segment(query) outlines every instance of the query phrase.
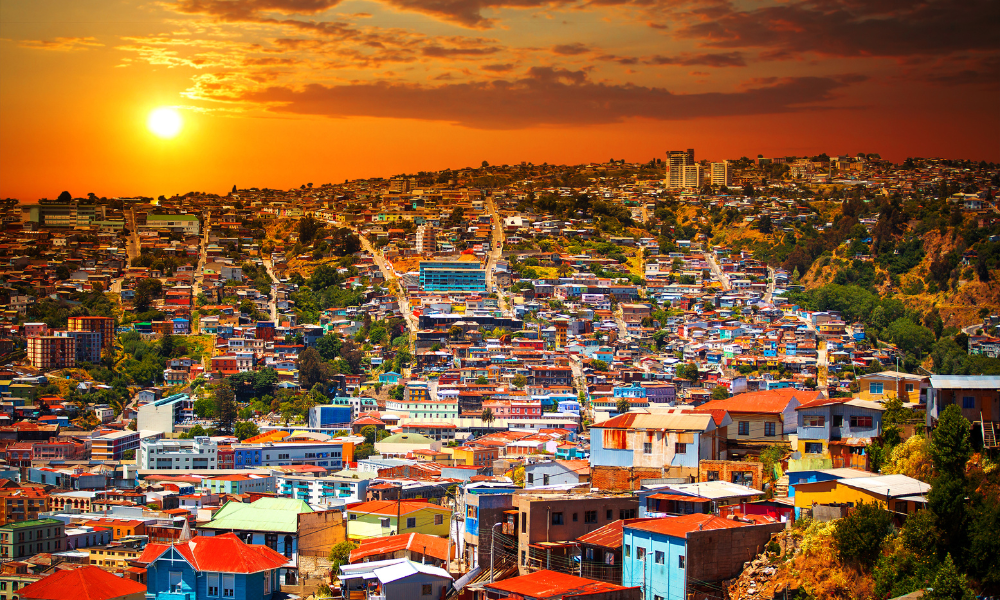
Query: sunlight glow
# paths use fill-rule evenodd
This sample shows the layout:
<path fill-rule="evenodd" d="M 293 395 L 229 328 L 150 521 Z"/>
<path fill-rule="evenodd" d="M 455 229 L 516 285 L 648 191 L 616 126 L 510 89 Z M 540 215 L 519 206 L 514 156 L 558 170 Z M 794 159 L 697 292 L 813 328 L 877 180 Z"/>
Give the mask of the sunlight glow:
<path fill-rule="evenodd" d="M 156 136 L 167 139 L 175 137 L 180 131 L 182 127 L 182 119 L 179 113 L 175 110 L 171 108 L 158 108 L 150 113 L 147 122 L 148 129 Z"/>

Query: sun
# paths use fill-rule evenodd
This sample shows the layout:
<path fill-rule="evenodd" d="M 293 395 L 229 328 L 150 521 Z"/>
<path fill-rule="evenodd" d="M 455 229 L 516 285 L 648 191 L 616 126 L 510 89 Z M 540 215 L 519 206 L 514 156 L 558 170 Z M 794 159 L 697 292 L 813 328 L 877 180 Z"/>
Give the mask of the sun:
<path fill-rule="evenodd" d="M 177 111 L 171 108 L 159 108 L 152 111 L 149 116 L 147 122 L 148 129 L 156 136 L 167 139 L 175 137 L 180 131 L 183 125 L 181 116 Z"/>

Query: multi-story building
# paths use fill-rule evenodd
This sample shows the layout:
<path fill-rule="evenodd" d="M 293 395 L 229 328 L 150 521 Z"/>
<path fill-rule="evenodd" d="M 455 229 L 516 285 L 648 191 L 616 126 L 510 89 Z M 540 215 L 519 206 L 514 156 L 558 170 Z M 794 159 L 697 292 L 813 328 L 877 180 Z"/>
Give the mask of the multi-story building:
<path fill-rule="evenodd" d="M 95 316 L 72 316 L 68 318 L 67 330 L 72 331 L 85 332 L 96 332 L 101 334 L 100 344 L 103 351 L 107 352 L 112 350 L 114 345 L 115 332 L 114 321 L 113 317 Z"/>
<path fill-rule="evenodd" d="M 422 261 L 420 265 L 419 285 L 422 290 L 429 291 L 486 291 L 486 277 L 485 270 L 478 261 Z"/>
<path fill-rule="evenodd" d="M 299 465 L 314 465 L 330 469 L 342 469 L 346 463 L 353 462 L 354 443 L 350 441 L 326 441 L 324 442 L 276 442 L 241 444 L 233 444 L 235 468 L 242 469 L 261 467 Z"/>
<path fill-rule="evenodd" d="M 285 475 L 279 475 L 276 479 L 277 490 L 278 494 L 292 498 L 306 501 L 311 505 L 320 505 L 345 502 L 349 503 L 362 501 L 365 499 L 369 480 L 332 476 L 317 477 L 313 476 Z"/>
<path fill-rule="evenodd" d="M 34 520 L 38 519 L 40 513 L 48 512 L 52 506 L 50 496 L 41 488 L 14 488 L 0 490 L 0 507 L 2 511 L 0 515 L 0 524 Z"/>
<path fill-rule="evenodd" d="M 667 151 L 667 169 L 666 186 L 669 188 L 679 189 L 684 187 L 684 168 L 694 164 L 694 149 Z"/>
<path fill-rule="evenodd" d="M 427 225 L 421 225 L 417 227 L 415 248 L 418 253 L 431 253 L 435 252 L 437 248 L 436 239 L 436 233 L 434 227 Z"/>
<path fill-rule="evenodd" d="M 101 359 L 101 342 L 102 334 L 98 332 L 82 331 L 56 331 L 52 334 L 57 337 L 68 338 L 73 338 L 75 341 L 75 361 L 78 363 L 84 362 L 94 364 L 99 364 Z"/>
<path fill-rule="evenodd" d="M 63 522 L 56 519 L 46 518 L 42 519 L 10 523 L 0 526 L 0 560 L 17 560 L 45 552 L 59 552 L 65 549 L 65 526 Z"/>
<path fill-rule="evenodd" d="M 711 184 L 715 186 L 730 186 L 732 183 L 728 161 L 724 161 L 720 162 L 711 162 Z"/>
<path fill-rule="evenodd" d="M 91 444 L 91 458 L 95 460 L 116 461 L 122 459 L 124 452 L 131 450 L 135 451 L 140 447 L 140 432 L 126 430 L 103 435 L 92 439 Z"/>
<path fill-rule="evenodd" d="M 107 570 L 116 571 L 122 571 L 127 570 L 130 566 L 130 561 L 134 561 L 141 556 L 143 551 L 139 544 L 109 544 L 109 545 L 93 547 L 88 549 L 88 560 L 89 564 L 101 567 Z"/>
<path fill-rule="evenodd" d="M 421 533 L 446 537 L 449 533 L 450 509 L 424 501 L 384 501 L 378 500 L 347 506 L 347 536 L 349 540 L 355 541 L 363 539 L 410 533 Z"/>
<path fill-rule="evenodd" d="M 390 399 L 386 401 L 386 407 L 389 411 L 405 413 L 409 419 L 419 421 L 442 419 L 454 419 L 458 417 L 458 400 L 453 398 L 442 398 L 435 400 L 427 398 L 413 402 L 405 400 L 399 401 Z"/>
<path fill-rule="evenodd" d="M 700 164 L 684 165 L 683 172 L 683 179 L 681 187 L 688 189 L 700 189 L 703 177 L 702 168 Z"/>
<path fill-rule="evenodd" d="M 572 370 L 567 366 L 536 366 L 532 365 L 528 377 L 528 384 L 532 386 L 544 387 L 553 386 L 563 386 L 572 385 L 573 381 Z"/>
<path fill-rule="evenodd" d="M 76 339 L 72 337 L 62 337 L 54 335 L 30 337 L 27 340 L 27 357 L 32 366 L 42 370 L 69 368 L 76 366 Z"/>
<path fill-rule="evenodd" d="M 188 470 L 218 469 L 217 459 L 218 445 L 208 437 L 200 436 L 192 439 L 157 439 L 143 440 L 139 447 L 136 458 L 139 469 Z"/>
<path fill-rule="evenodd" d="M 176 394 L 141 405 L 138 410 L 137 425 L 139 430 L 147 430 L 166 433 L 173 433 L 175 425 L 183 420 L 185 412 L 193 410 L 193 400 L 186 394 Z"/>
<path fill-rule="evenodd" d="M 214 494 L 225 494 L 238 495 L 252 492 L 265 493 L 273 493 L 276 489 L 276 481 L 274 476 L 262 476 L 239 474 L 227 474 L 204 479 L 202 483 L 203 489 Z"/>
<path fill-rule="evenodd" d="M 159 215 L 151 214 L 146 216 L 146 223 L 138 225 L 140 229 L 147 229 L 162 230 L 167 229 L 179 233 L 196 236 L 199 235 L 200 227 L 200 222 L 197 215 L 182 214 L 175 214 Z"/>

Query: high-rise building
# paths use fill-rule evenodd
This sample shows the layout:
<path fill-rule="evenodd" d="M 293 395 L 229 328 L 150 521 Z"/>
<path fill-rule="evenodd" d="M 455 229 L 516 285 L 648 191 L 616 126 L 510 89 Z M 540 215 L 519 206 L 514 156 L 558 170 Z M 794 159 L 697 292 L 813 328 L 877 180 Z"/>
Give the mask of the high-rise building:
<path fill-rule="evenodd" d="M 416 241 L 415 248 L 418 253 L 432 253 L 436 251 L 436 233 L 434 227 L 429 225 L 419 225 L 416 231 Z"/>
<path fill-rule="evenodd" d="M 78 364 L 84 362 L 94 364 L 99 364 L 101 360 L 101 341 L 102 335 L 100 332 L 88 331 L 56 331 L 52 333 L 57 337 L 70 338 L 75 338 L 75 359 Z"/>
<path fill-rule="evenodd" d="M 711 163 L 711 184 L 717 186 L 728 186 L 732 185 L 728 161 L 724 161 L 720 162 L 715 162 Z"/>
<path fill-rule="evenodd" d="M 702 182 L 702 169 L 701 165 L 695 164 L 683 166 L 683 178 L 680 186 L 686 189 L 693 189 L 697 190 L 701 188 Z"/>
<path fill-rule="evenodd" d="M 76 363 L 76 341 L 75 337 L 38 336 L 27 338 L 27 355 L 32 366 L 39 369 L 56 369 L 74 367 Z"/>
<path fill-rule="evenodd" d="M 680 188 L 684 187 L 684 167 L 694 165 L 694 149 L 688 149 L 686 150 L 679 150 L 667 151 L 667 171 L 666 186 L 669 188 Z"/>

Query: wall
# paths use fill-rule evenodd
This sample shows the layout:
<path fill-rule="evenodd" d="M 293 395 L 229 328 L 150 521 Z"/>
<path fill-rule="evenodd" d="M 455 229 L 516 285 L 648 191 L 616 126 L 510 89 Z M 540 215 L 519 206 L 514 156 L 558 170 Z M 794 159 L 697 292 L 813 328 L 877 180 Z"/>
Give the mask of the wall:
<path fill-rule="evenodd" d="M 763 464 L 758 462 L 736 461 L 722 461 L 702 460 L 699 466 L 698 480 L 702 482 L 709 481 L 708 474 L 709 471 L 718 471 L 718 481 L 732 482 L 732 474 L 736 472 L 751 472 L 753 477 L 752 482 L 752 487 L 761 491 L 763 483 Z"/>
<path fill-rule="evenodd" d="M 658 596 L 664 598 L 685 598 L 685 569 L 679 567 L 680 557 L 687 555 L 684 539 L 635 529 L 625 528 L 623 532 L 623 586 L 640 586 L 644 598 L 653 599 Z M 644 548 L 646 553 L 643 560 L 638 559 L 637 548 Z M 664 553 L 663 563 L 656 563 L 656 552 Z"/>
<path fill-rule="evenodd" d="M 687 576 L 689 580 L 714 582 L 738 576 L 742 572 L 744 563 L 753 559 L 757 554 L 761 553 L 773 534 L 781 532 L 785 527 L 785 523 L 746 526 L 737 528 L 695 531 L 687 534 L 687 549 L 688 555 Z"/>
<path fill-rule="evenodd" d="M 591 466 L 591 486 L 603 491 L 616 492 L 634 491 L 640 489 L 642 480 L 649 479 L 674 478 L 694 478 L 697 474 L 696 469 L 663 467 L 658 468 L 607 466 Z"/>
<path fill-rule="evenodd" d="M 567 484 L 576 484 L 580 482 L 580 477 L 578 473 L 570 471 L 565 467 L 553 461 L 543 462 L 525 466 L 525 488 L 539 487 L 545 485 L 545 475 L 549 476 L 548 485 Z M 529 474 L 533 476 L 533 480 L 529 483 Z"/>
<path fill-rule="evenodd" d="M 346 529 L 341 510 L 330 510 L 319 512 L 297 514 L 298 523 L 297 530 L 299 541 L 298 552 L 300 556 L 327 556 L 332 546 L 346 539 Z"/>

